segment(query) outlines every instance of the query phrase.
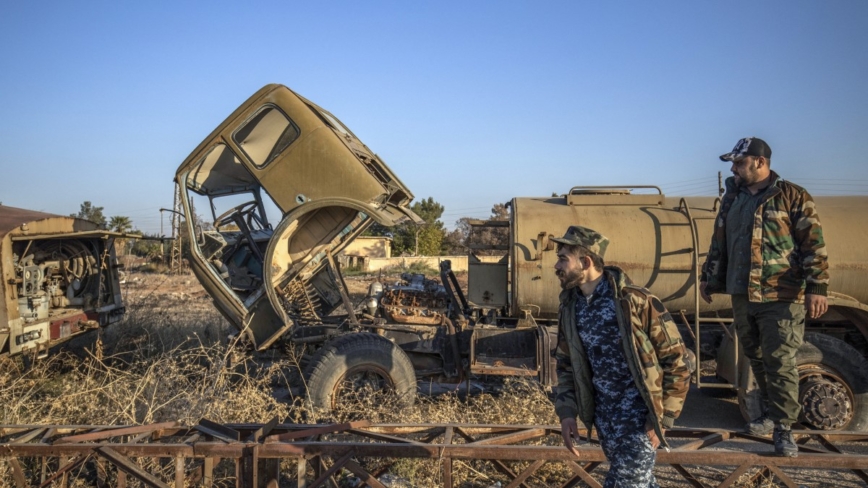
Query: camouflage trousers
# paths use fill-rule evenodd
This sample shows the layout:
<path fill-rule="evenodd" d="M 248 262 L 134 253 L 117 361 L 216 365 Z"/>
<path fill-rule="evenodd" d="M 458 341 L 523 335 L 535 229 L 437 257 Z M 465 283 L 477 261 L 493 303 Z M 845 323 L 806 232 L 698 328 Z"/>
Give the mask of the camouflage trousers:
<path fill-rule="evenodd" d="M 769 302 L 765 303 L 749 302 L 747 295 L 732 295 L 732 303 L 737 333 L 742 349 L 749 360 L 759 388 L 768 406 L 769 418 L 775 422 L 790 425 L 797 422 L 801 411 L 801 406 L 798 399 L 799 381 L 796 359 L 796 353 L 803 342 L 805 311 L 804 305 L 800 303 L 782 302 Z"/>
<path fill-rule="evenodd" d="M 604 482 L 603 488 L 660 488 L 653 473 L 653 469 L 656 459 L 656 454 L 644 429 L 644 420 L 638 423 L 638 429 L 636 422 L 613 422 L 598 418 L 595 423 L 597 428 L 601 446 L 610 466 Z"/>

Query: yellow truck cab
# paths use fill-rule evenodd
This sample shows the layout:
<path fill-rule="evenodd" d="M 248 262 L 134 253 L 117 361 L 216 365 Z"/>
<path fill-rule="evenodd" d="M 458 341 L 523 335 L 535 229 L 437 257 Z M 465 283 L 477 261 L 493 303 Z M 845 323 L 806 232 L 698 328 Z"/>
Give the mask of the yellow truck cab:
<path fill-rule="evenodd" d="M 419 223 L 420 219 L 407 208 L 414 196 L 385 163 L 330 113 L 282 85 L 266 85 L 246 101 L 200 144 L 178 169 L 175 180 L 181 190 L 181 199 L 190 235 L 195 235 L 190 257 L 192 270 L 214 300 L 220 310 L 259 349 L 264 349 L 296 326 L 311 321 L 319 324 L 340 305 L 349 305 L 335 280 L 334 256 L 375 221 L 388 227 L 409 219 Z M 195 216 L 202 211 L 209 212 L 210 223 L 199 222 Z M 307 329 L 298 333 L 324 335 L 323 329 Z"/>

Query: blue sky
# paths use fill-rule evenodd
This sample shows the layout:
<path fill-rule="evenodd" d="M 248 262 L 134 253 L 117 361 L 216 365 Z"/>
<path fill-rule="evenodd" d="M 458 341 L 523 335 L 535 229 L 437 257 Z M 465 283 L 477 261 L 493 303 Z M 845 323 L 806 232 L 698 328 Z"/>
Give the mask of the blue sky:
<path fill-rule="evenodd" d="M 0 198 L 3 204 L 63 214 L 76 212 L 85 199 L 105 208 L 105 215 L 127 215 L 142 231 L 159 231 L 159 207 L 172 207 L 174 171 L 183 159 L 238 105 L 265 83 L 282 83 L 334 113 L 389 164 L 419 199 L 431 196 L 446 206 L 443 221 L 450 226 L 461 216 L 485 218 L 493 204 L 518 196 L 546 196 L 578 185 L 657 184 L 669 195 L 713 195 L 719 172 L 730 168 L 716 158 L 743 136 L 761 136 L 773 147 L 773 169 L 817 194 L 868 194 L 868 27 L 868 2 L 860 0 L 767 2 L 666 1 L 662 2 L 523 2 L 501 1 L 449 2 L 295 2 L 5 2 L 0 13 Z"/>

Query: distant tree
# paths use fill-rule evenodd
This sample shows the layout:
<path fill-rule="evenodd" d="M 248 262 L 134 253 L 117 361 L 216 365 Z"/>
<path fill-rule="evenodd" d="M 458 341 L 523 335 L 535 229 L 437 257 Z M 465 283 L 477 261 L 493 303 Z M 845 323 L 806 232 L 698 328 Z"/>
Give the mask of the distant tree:
<path fill-rule="evenodd" d="M 102 226 L 106 225 L 106 219 L 103 214 L 104 207 L 94 207 L 90 201 L 84 201 L 80 206 L 80 211 L 76 214 L 70 214 L 70 216 L 90 221 Z"/>
<path fill-rule="evenodd" d="M 470 235 L 471 227 L 469 223 L 470 217 L 463 217 L 455 222 L 455 228 L 450 232 L 445 235 L 443 244 L 447 255 L 464 255 L 469 253 L 468 243 L 468 236 Z"/>
<path fill-rule="evenodd" d="M 131 250 L 132 254 L 152 260 L 162 258 L 162 249 L 161 242 L 155 239 L 162 237 L 156 234 L 143 234 L 143 237 L 155 238 L 153 239 L 133 239 Z M 166 245 L 172 245 L 169 241 Z"/>
<path fill-rule="evenodd" d="M 443 251 L 443 244 L 446 233 L 443 223 L 439 220 L 444 211 L 444 206 L 430 197 L 413 203 L 410 208 L 415 213 L 423 220 L 424 224 L 418 226 L 408 221 L 394 227 L 386 227 L 374 222 L 366 231 L 364 235 L 379 236 L 390 236 L 392 240 L 392 250 L 395 255 L 414 254 L 418 251 L 418 255 L 440 255 Z"/>
<path fill-rule="evenodd" d="M 112 216 L 108 223 L 109 230 L 121 233 L 126 233 L 133 229 L 132 220 L 128 217 L 124 216 Z M 115 247 L 117 256 L 124 255 L 127 243 L 127 239 L 115 239 Z"/>
<path fill-rule="evenodd" d="M 455 229 L 446 236 L 445 243 L 450 253 L 463 254 L 469 252 L 471 244 L 489 246 L 501 246 L 509 244 L 509 232 L 507 227 L 474 227 L 470 225 L 471 218 L 465 216 L 457 221 Z M 492 207 L 489 219 L 501 221 L 509 220 L 509 209 L 506 204 L 498 203 Z M 481 255 L 501 255 L 506 252 L 502 250 L 479 249 L 472 252 Z"/>
<path fill-rule="evenodd" d="M 444 211 L 443 205 L 435 201 L 432 196 L 427 198 L 413 203 L 411 209 L 428 224 L 430 225 L 438 222 Z"/>
<path fill-rule="evenodd" d="M 443 251 L 443 241 L 446 234 L 444 224 L 439 220 L 445 210 L 443 205 L 435 201 L 432 196 L 412 204 L 411 209 L 425 221 L 425 224 L 414 229 L 408 229 L 413 231 L 413 238 L 412 242 L 414 254 L 423 256 L 440 255 Z"/>
<path fill-rule="evenodd" d="M 479 230 L 473 238 L 477 242 L 484 245 L 493 246 L 504 246 L 509 244 L 509 232 L 507 227 L 487 227 Z M 498 203 L 493 206 L 491 212 L 490 220 L 509 221 L 509 209 L 506 204 Z M 480 250 L 479 253 L 486 255 L 500 255 L 506 252 L 502 250 Z"/>
<path fill-rule="evenodd" d="M 382 225 L 375 221 L 368 227 L 362 235 L 367 236 L 382 236 L 393 237 L 395 228 Z"/>
<path fill-rule="evenodd" d="M 442 246 L 445 233 L 442 223 L 439 226 L 428 224 L 418 227 L 414 237 L 414 254 L 421 256 L 434 256 L 441 255 L 443 250 Z"/>
<path fill-rule="evenodd" d="M 132 221 L 129 217 L 123 216 L 112 216 L 109 221 L 108 225 L 110 230 L 115 232 L 124 233 L 129 232 L 133 227 Z"/>

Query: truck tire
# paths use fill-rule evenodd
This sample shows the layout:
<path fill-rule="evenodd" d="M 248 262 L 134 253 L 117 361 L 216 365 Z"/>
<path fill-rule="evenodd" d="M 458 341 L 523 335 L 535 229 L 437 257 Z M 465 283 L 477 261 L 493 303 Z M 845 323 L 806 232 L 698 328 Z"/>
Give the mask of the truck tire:
<path fill-rule="evenodd" d="M 313 407 L 330 410 L 340 405 L 345 397 L 361 395 L 370 396 L 373 402 L 380 401 L 379 395 L 395 395 L 400 406 L 408 406 L 414 404 L 416 392 L 416 378 L 413 366 L 405 352 L 392 342 L 385 338 L 371 333 L 351 333 L 336 338 L 327 343 L 312 356 L 304 374 L 309 402 Z"/>
<path fill-rule="evenodd" d="M 803 344 L 797 354 L 797 365 L 799 373 L 799 400 L 802 407 L 800 421 L 809 428 L 824 430 L 839 430 L 862 431 L 868 430 L 868 362 L 859 351 L 840 339 L 821 333 L 807 333 Z M 747 389 L 739 389 L 739 405 L 744 418 L 749 420 L 760 415 L 760 392 L 754 387 Z M 756 385 L 751 375 L 751 384 Z"/>

